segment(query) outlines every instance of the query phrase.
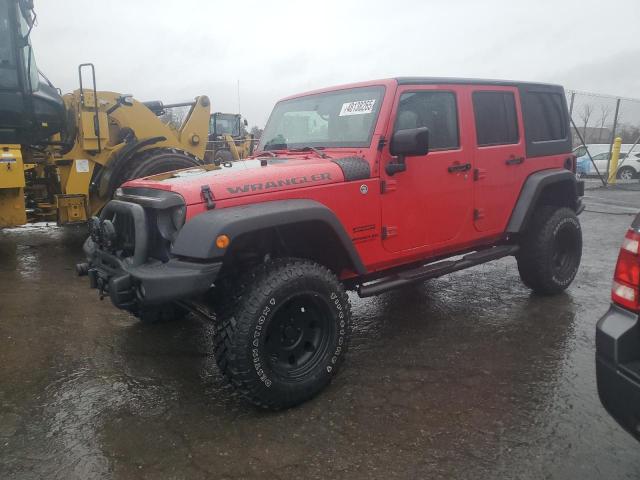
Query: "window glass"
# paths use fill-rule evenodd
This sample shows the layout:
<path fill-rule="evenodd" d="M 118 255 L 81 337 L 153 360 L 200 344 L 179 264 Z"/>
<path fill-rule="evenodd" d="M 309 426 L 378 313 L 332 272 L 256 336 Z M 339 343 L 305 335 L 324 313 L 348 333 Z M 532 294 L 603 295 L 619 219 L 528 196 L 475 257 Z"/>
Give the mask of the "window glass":
<path fill-rule="evenodd" d="M 15 56 L 14 45 L 12 36 L 11 23 L 9 17 L 9 2 L 0 2 L 0 88 L 6 88 L 17 87 L 18 83 L 16 61 Z"/>
<path fill-rule="evenodd" d="M 565 139 L 567 135 L 567 127 L 564 113 L 563 100 L 561 94 L 551 93 L 530 92 L 528 95 L 527 103 L 528 107 L 527 114 L 527 136 L 530 142 L 537 142 L 559 140 Z"/>
<path fill-rule="evenodd" d="M 282 101 L 276 104 L 263 133 L 257 150 L 293 149 L 307 147 L 364 147 L 369 146 L 384 94 L 384 87 L 375 86 L 349 89 L 305 96 Z"/>
<path fill-rule="evenodd" d="M 429 128 L 429 138 L 430 150 L 454 149 L 459 147 L 458 118 L 457 113 L 456 98 L 454 92 L 434 91 L 403 93 L 400 98 L 394 130 L 398 130 L 425 127 Z"/>
<path fill-rule="evenodd" d="M 485 146 L 518 143 L 519 138 L 517 118 L 514 94 L 510 92 L 501 92 L 483 91 L 473 93 L 473 104 L 475 117 L 477 137 L 477 142 L 479 146 Z"/>

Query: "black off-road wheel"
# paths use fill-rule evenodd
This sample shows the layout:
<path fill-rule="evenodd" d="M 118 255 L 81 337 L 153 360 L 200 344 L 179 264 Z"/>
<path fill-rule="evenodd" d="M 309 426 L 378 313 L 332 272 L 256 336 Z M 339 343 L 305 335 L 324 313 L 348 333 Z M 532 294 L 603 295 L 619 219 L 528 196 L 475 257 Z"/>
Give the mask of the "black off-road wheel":
<path fill-rule="evenodd" d="M 516 256 L 520 275 L 523 283 L 538 294 L 549 295 L 560 293 L 568 287 L 576 276 L 580 264 L 582 249 L 582 234 L 580 224 L 574 211 L 570 208 L 553 206 L 541 206 L 535 213 L 525 233 L 520 245 L 520 250 Z"/>
<path fill-rule="evenodd" d="M 346 352 L 349 339 L 351 316 L 348 298 L 342 285 L 330 270 L 311 261 L 296 259 L 278 259 L 255 268 L 234 285 L 222 290 L 216 308 L 218 319 L 215 344 L 216 360 L 221 371 L 243 396 L 258 407 L 277 410 L 294 406 L 312 398 L 327 386 L 338 370 Z"/>

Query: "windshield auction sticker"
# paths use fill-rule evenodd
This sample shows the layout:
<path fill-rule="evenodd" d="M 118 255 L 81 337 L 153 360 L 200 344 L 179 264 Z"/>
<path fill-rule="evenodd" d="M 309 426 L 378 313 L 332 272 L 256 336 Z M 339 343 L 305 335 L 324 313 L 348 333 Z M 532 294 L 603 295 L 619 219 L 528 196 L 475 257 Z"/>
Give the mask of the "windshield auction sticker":
<path fill-rule="evenodd" d="M 359 115 L 372 113 L 374 105 L 376 100 L 374 98 L 369 100 L 364 100 L 345 103 L 342 106 L 339 115 L 340 116 Z"/>

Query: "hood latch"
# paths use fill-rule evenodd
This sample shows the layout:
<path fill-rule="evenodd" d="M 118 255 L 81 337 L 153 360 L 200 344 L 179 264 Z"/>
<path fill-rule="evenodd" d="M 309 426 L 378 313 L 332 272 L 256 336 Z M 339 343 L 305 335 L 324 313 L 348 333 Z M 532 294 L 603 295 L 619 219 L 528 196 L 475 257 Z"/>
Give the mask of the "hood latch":
<path fill-rule="evenodd" d="M 201 195 L 205 202 L 206 202 L 207 210 L 215 209 L 215 205 L 214 198 L 209 185 L 202 185 L 201 188 Z"/>

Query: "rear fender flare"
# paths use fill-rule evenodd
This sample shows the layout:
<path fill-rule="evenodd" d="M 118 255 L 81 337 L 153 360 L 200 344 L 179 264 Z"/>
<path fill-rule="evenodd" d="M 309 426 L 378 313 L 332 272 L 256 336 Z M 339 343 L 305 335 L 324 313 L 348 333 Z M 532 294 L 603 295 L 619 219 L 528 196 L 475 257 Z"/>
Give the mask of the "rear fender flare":
<path fill-rule="evenodd" d="M 553 185 L 561 183 L 566 183 L 571 190 L 569 192 L 571 200 L 568 206 L 578 213 L 582 210 L 582 202 L 580 198 L 582 195 L 580 184 L 576 177 L 571 171 L 564 170 L 551 170 L 541 171 L 534 173 L 527 178 L 524 184 L 507 226 L 506 233 L 518 233 L 523 231 L 532 215 L 541 196 L 546 189 Z"/>

